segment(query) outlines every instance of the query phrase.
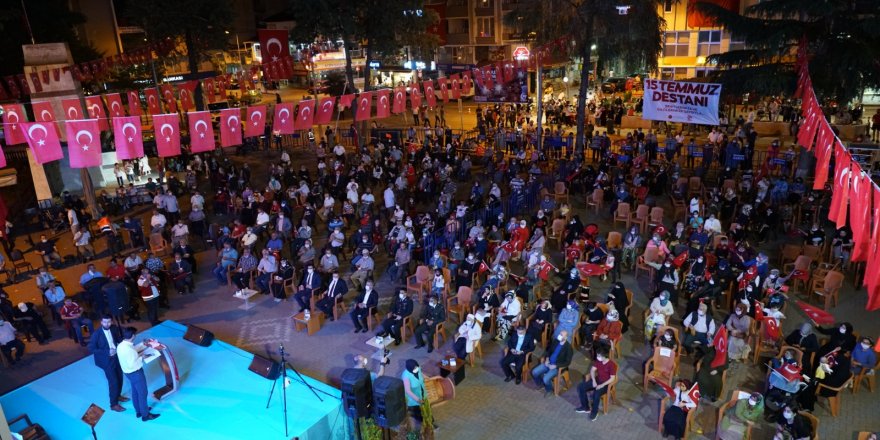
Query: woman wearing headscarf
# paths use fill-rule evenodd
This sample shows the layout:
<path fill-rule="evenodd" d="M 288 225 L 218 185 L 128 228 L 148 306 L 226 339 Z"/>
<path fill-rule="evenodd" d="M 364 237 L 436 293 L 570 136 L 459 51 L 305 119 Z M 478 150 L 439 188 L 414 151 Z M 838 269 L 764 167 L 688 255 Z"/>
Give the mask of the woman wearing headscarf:
<path fill-rule="evenodd" d="M 696 373 L 696 380 L 699 385 L 700 393 L 712 402 L 716 401 L 722 390 L 722 382 L 723 372 L 728 368 L 728 357 L 724 354 L 722 363 L 716 366 L 712 366 L 716 356 L 716 349 L 710 344 L 704 348 L 704 354 L 701 359 L 699 367 Z"/>
<path fill-rule="evenodd" d="M 704 255 L 699 255 L 690 266 L 685 276 L 684 287 L 684 294 L 689 298 L 705 284 L 706 276 L 706 265 Z"/>
<path fill-rule="evenodd" d="M 689 392 L 691 385 L 689 381 L 683 379 L 676 382 L 673 394 L 673 402 L 666 410 L 662 421 L 663 425 L 663 433 L 667 436 L 671 436 L 677 439 L 683 438 L 686 434 L 687 418 L 687 413 L 698 405 L 692 398 Z"/>
<path fill-rule="evenodd" d="M 805 371 L 811 371 L 812 367 L 811 362 L 813 356 L 819 349 L 819 345 L 817 337 L 813 331 L 813 326 L 809 323 L 803 323 L 799 329 L 793 331 L 786 337 L 785 341 L 786 345 L 790 345 L 799 349 L 803 352 L 803 365 Z"/>
<path fill-rule="evenodd" d="M 459 326 L 453 347 L 457 357 L 460 359 L 467 359 L 468 354 L 473 352 L 475 345 L 480 339 L 482 335 L 482 331 L 480 325 L 476 322 L 475 315 L 471 314 L 468 314 L 465 321 Z"/>
<path fill-rule="evenodd" d="M 606 303 L 613 304 L 615 309 L 619 312 L 622 325 L 621 333 L 625 334 L 628 330 L 629 325 L 628 318 L 625 313 L 626 310 L 629 305 L 629 299 L 626 292 L 626 289 L 623 283 L 618 281 L 613 284 L 609 293 L 606 299 Z"/>
<path fill-rule="evenodd" d="M 818 349 L 817 356 L 822 357 L 839 347 L 845 353 L 851 352 L 856 343 L 856 339 L 853 333 L 853 325 L 847 322 L 843 322 L 835 326 L 827 328 L 818 327 L 816 330 L 820 333 L 829 336 L 829 341 Z"/>
<path fill-rule="evenodd" d="M 762 394 L 755 392 L 744 399 L 739 399 L 733 409 L 728 409 L 723 416 L 721 423 L 721 428 L 719 434 L 719 438 L 723 440 L 750 440 L 747 434 L 749 426 L 759 422 L 763 416 L 764 410 L 764 400 Z"/>
<path fill-rule="evenodd" d="M 621 262 L 620 263 L 623 269 L 627 271 L 635 265 L 637 255 L 642 244 L 642 239 L 637 225 L 633 225 L 623 238 L 623 246 Z"/>
<path fill-rule="evenodd" d="M 407 408 L 411 416 L 420 423 L 423 421 L 421 407 L 422 401 L 426 398 L 425 391 L 424 373 L 420 371 L 419 363 L 413 359 L 408 359 L 405 363 L 405 369 L 401 376 L 404 386 L 407 404 Z"/>
<path fill-rule="evenodd" d="M 558 336 L 563 330 L 567 332 L 569 342 L 571 343 L 573 338 L 574 330 L 577 326 L 579 322 L 580 313 L 578 304 L 574 300 L 569 300 L 566 306 L 559 315 L 557 325 L 553 335 L 554 338 Z"/>
<path fill-rule="evenodd" d="M 752 322 L 752 318 L 748 316 L 747 311 L 748 307 L 745 304 L 737 303 L 734 309 L 734 313 L 730 314 L 725 325 L 728 331 L 728 355 L 730 359 L 737 361 L 744 361 L 748 359 L 751 349 L 748 343 L 749 334 Z"/>
<path fill-rule="evenodd" d="M 500 305 L 496 320 L 498 332 L 495 340 L 505 340 L 511 327 L 514 323 L 519 321 L 522 310 L 522 304 L 511 289 L 511 291 L 506 292 L 504 301 Z"/>

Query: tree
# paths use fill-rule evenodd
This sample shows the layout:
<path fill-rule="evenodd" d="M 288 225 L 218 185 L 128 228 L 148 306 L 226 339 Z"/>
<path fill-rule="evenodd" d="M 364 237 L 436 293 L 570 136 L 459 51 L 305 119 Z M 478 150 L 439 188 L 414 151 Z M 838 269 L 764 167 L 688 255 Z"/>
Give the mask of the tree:
<path fill-rule="evenodd" d="M 147 39 L 152 42 L 170 38 L 181 43 L 185 50 L 190 74 L 197 74 L 199 64 L 208 58 L 208 51 L 215 49 L 225 49 L 228 39 L 227 31 L 232 21 L 232 14 L 229 0 L 127 0 L 124 13 L 131 22 L 139 25 L 144 29 Z M 198 109 L 204 109 L 204 102 L 200 86 L 196 91 L 195 102 Z"/>
<path fill-rule="evenodd" d="M 698 2 L 696 6 L 701 13 L 710 17 L 732 34 L 735 39 L 745 41 L 746 48 L 711 56 L 708 63 L 717 63 L 718 67 L 712 78 L 721 82 L 728 93 L 740 94 L 748 92 L 763 94 L 791 93 L 796 86 L 795 52 L 801 41 L 806 43 L 810 61 L 810 70 L 813 86 L 819 98 L 830 98 L 842 103 L 859 96 L 866 87 L 880 88 L 880 11 L 875 0 L 836 0 L 814 1 L 788 0 L 765 0 L 747 8 L 742 15 L 707 2 Z"/>
<path fill-rule="evenodd" d="M 103 55 L 89 44 L 80 40 L 75 27 L 86 22 L 86 18 L 82 15 L 71 11 L 68 0 L 45 0 L 36 2 L 27 2 L 27 16 L 36 43 L 67 42 L 75 62 L 85 62 L 99 58 Z M 22 2 L 7 1 L 0 4 L 0 46 L 7 49 L 0 52 L 0 76 L 19 74 L 24 73 L 24 61 L 21 46 L 25 44 L 31 44 L 22 8 Z"/>
<path fill-rule="evenodd" d="M 574 43 L 573 49 L 583 60 L 580 75 L 580 84 L 577 99 L 576 132 L 576 149 L 583 149 L 585 136 L 586 98 L 590 86 L 589 77 L 592 66 L 591 59 L 594 45 L 599 58 L 606 61 L 621 60 L 628 65 L 640 65 L 649 71 L 656 71 L 662 46 L 662 33 L 666 23 L 657 12 L 663 0 L 522 0 L 505 18 L 508 23 L 515 24 L 524 32 L 534 34 L 538 45 L 555 40 L 562 36 L 569 36 Z M 626 14 L 620 14 L 618 7 L 622 5 L 630 6 Z"/>

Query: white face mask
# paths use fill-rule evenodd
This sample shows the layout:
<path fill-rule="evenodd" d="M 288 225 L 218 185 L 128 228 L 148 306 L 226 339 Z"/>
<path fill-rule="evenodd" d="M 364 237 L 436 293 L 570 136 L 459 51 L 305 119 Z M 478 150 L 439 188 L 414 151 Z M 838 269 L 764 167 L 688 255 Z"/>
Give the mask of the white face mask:
<path fill-rule="evenodd" d="M 403 293 L 399 294 L 399 299 L 401 299 L 401 300 L 405 299 L 405 294 L 401 294 Z"/>
<path fill-rule="evenodd" d="M 705 316 L 705 311 L 698 311 L 698 315 L 701 316 Z"/>
<path fill-rule="evenodd" d="M 841 327 L 839 330 L 839 331 L 841 334 L 845 334 L 846 333 L 846 329 L 845 327 Z"/>
<path fill-rule="evenodd" d="M 432 301 L 433 302 L 429 302 L 429 306 L 431 307 L 435 307 L 436 305 L 436 303 Z"/>
<path fill-rule="evenodd" d="M 420 370 L 420 368 L 419 367 L 415 367 L 412 372 L 414 374 L 418 374 Z"/>
<path fill-rule="evenodd" d="M 560 334 L 557 338 L 558 341 L 561 342 L 565 340 L 565 338 Z"/>
<path fill-rule="evenodd" d="M 870 344 L 868 344 L 862 343 L 861 346 L 864 350 L 869 350 L 870 348 Z"/>

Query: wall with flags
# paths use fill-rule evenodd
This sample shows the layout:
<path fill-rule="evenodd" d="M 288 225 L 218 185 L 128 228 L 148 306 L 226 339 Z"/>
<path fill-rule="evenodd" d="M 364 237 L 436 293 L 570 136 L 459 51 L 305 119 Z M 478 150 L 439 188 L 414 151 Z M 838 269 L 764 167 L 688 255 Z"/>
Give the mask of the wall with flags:
<path fill-rule="evenodd" d="M 868 296 L 865 310 L 871 311 L 880 309 L 880 188 L 852 157 L 844 143 L 836 136 L 822 111 L 811 82 L 806 46 L 802 45 L 798 53 L 798 83 L 795 97 L 802 99 L 803 122 L 797 134 L 797 142 L 814 153 L 817 160 L 813 186 L 814 190 L 831 189 L 832 197 L 828 218 L 839 229 L 849 224 L 853 237 L 852 262 L 865 262 L 865 269 L 862 283 L 867 289 Z M 834 168 L 831 174 L 830 166 L 832 155 L 834 159 Z"/>

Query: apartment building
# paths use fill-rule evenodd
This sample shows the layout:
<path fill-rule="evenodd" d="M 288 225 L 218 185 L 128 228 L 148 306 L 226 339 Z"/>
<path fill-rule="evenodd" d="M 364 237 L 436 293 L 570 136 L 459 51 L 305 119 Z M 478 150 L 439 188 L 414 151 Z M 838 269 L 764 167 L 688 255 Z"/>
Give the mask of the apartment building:
<path fill-rule="evenodd" d="M 519 30 L 504 23 L 504 15 L 515 7 L 517 0 L 426 0 L 425 7 L 434 10 L 440 15 L 441 21 L 432 31 L 440 36 L 441 45 L 438 49 L 436 62 L 440 65 L 479 65 L 511 58 L 514 49 L 518 46 L 526 46 L 524 36 Z"/>

